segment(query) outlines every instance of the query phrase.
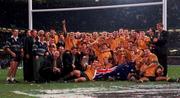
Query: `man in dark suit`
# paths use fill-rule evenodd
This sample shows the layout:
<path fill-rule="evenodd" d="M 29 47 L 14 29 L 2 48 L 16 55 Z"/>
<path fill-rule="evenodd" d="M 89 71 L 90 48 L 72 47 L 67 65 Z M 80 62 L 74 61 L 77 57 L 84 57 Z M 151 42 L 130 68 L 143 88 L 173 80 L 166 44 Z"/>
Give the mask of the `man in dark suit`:
<path fill-rule="evenodd" d="M 37 32 L 36 30 L 27 31 L 29 32 L 29 35 L 25 38 L 24 43 L 24 64 L 23 69 L 24 77 L 24 81 L 31 82 L 35 81 L 34 80 L 33 71 L 33 53 L 32 51 L 33 45 L 37 37 Z"/>
<path fill-rule="evenodd" d="M 162 23 L 158 23 L 156 26 L 158 32 L 157 33 L 157 38 L 153 38 L 155 39 L 153 40 L 155 45 L 155 54 L 157 55 L 159 62 L 164 68 L 164 75 L 162 76 L 166 76 L 167 74 L 167 67 L 168 69 L 167 62 L 167 55 L 168 45 L 167 47 L 168 43 L 167 45 L 168 41 L 168 32 L 163 29 L 163 24 Z"/>
<path fill-rule="evenodd" d="M 45 58 L 45 60 L 41 63 L 41 67 L 39 71 L 39 73 L 44 80 L 43 80 L 37 83 L 49 82 L 51 81 L 55 81 L 59 80 L 62 74 L 62 61 L 60 60 L 60 56 L 59 51 L 56 51 L 52 53 L 50 51 L 49 53 Z M 49 47 L 51 48 L 54 47 L 50 45 Z"/>

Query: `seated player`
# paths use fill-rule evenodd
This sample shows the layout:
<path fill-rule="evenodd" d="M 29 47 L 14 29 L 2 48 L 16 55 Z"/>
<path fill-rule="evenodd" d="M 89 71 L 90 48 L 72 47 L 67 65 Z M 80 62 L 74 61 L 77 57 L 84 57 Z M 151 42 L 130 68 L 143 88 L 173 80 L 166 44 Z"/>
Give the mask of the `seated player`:
<path fill-rule="evenodd" d="M 168 77 L 163 76 L 163 74 L 164 68 L 160 65 L 159 65 L 157 57 L 155 54 L 151 53 L 149 49 L 147 49 L 143 52 L 145 53 L 144 59 L 144 63 L 141 67 L 140 69 L 141 79 L 140 77 L 139 82 L 154 81 L 169 81 L 170 78 Z"/>
<path fill-rule="evenodd" d="M 108 46 L 109 45 L 104 42 L 102 41 L 104 41 L 103 38 L 104 37 L 101 37 L 97 40 L 92 44 L 91 43 L 92 47 L 92 48 L 96 55 L 99 61 L 103 66 L 104 64 L 104 59 L 107 58 L 108 58 L 108 59 L 112 57 L 112 55 Z"/>
<path fill-rule="evenodd" d="M 55 52 L 52 53 L 54 54 L 50 54 L 47 56 L 42 64 L 42 66 L 39 71 L 39 72 L 41 76 L 42 78 L 43 76 L 44 82 L 55 81 L 59 79 L 62 73 L 62 63 L 60 59 L 60 56 L 59 51 L 55 51 Z"/>
<path fill-rule="evenodd" d="M 72 55 L 70 51 L 66 50 L 62 55 L 62 59 L 64 60 L 61 60 L 61 57 L 59 51 L 56 51 L 51 54 L 48 55 L 46 59 L 42 64 L 44 64 L 41 66 L 43 66 L 40 70 L 40 74 L 45 80 L 50 81 L 56 81 L 60 79 L 68 74 L 73 71 L 72 60 Z"/>
<path fill-rule="evenodd" d="M 124 64 L 126 61 L 125 51 L 124 48 L 117 48 L 115 52 L 114 50 L 114 55 L 115 53 L 114 58 L 117 65 L 122 64 Z"/>
<path fill-rule="evenodd" d="M 167 81 L 171 78 L 168 77 L 165 77 L 161 74 L 163 74 L 163 70 L 164 70 L 162 66 L 153 64 L 154 65 L 150 65 L 144 72 L 143 75 L 139 80 L 139 82 L 156 81 Z"/>
<path fill-rule="evenodd" d="M 93 65 L 88 65 L 85 71 L 83 71 L 83 72 L 79 70 L 75 70 L 70 73 L 69 75 L 64 78 L 64 80 L 66 80 L 70 82 L 77 82 L 92 81 L 93 80 L 96 74 L 97 69 L 96 71 L 96 69 L 101 66 L 99 62 L 100 61 L 94 60 L 95 61 L 91 64 Z M 75 77 L 75 79 L 71 80 L 67 80 L 72 77 Z"/>

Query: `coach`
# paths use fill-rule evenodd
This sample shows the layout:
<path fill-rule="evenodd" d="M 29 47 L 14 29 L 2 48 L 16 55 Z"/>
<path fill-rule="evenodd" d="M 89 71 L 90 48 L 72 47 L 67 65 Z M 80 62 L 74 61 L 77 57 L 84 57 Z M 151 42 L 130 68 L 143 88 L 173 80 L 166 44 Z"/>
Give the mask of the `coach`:
<path fill-rule="evenodd" d="M 166 76 L 167 74 L 167 67 L 168 69 L 167 62 L 167 51 L 168 45 L 167 47 L 168 43 L 167 45 L 168 41 L 168 32 L 164 30 L 163 29 L 163 24 L 162 23 L 159 23 L 156 25 L 157 31 L 156 35 L 157 33 L 157 38 L 153 38 L 155 39 L 153 40 L 155 45 L 155 54 L 157 55 L 159 62 L 164 68 L 164 72 L 163 76 Z"/>

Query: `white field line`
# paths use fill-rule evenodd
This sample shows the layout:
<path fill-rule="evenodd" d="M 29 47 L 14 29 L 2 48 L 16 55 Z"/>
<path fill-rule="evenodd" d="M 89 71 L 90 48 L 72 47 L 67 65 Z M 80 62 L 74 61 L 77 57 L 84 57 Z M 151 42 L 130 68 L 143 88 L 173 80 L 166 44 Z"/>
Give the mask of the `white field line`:
<path fill-rule="evenodd" d="M 142 95 L 145 94 L 151 94 L 168 93 L 173 93 L 178 94 L 180 93 L 180 89 L 133 89 L 133 88 L 126 90 L 119 90 L 105 91 L 95 88 L 97 89 L 91 89 L 93 88 L 87 89 L 89 88 L 85 88 L 81 89 L 75 89 L 67 90 L 69 89 L 63 90 L 39 90 L 39 92 L 45 92 L 41 94 L 31 94 L 19 91 L 13 91 L 14 93 L 19 94 L 35 97 L 46 98 L 97 98 L 92 96 L 87 96 L 89 95 L 93 95 L 93 93 L 103 94 L 104 93 L 117 93 L 124 94 L 129 93 L 127 94 L 132 93 L 137 93 Z"/>
<path fill-rule="evenodd" d="M 179 92 L 180 94 L 180 89 L 133 89 L 129 90 L 123 90 L 111 92 L 106 91 L 102 93 L 137 93 L 148 94 L 154 94 L 162 92 L 164 93 L 171 92 Z M 151 93 L 151 92 L 152 92 L 153 93 Z"/>
<path fill-rule="evenodd" d="M 69 94 L 32 94 L 26 93 L 19 91 L 12 91 L 16 94 L 19 94 L 33 97 L 44 98 L 93 98 L 95 97 L 81 95 Z"/>
<path fill-rule="evenodd" d="M 131 88 L 155 88 L 159 89 L 163 88 L 161 89 L 168 88 L 179 88 L 180 90 L 180 84 L 174 83 L 170 84 L 158 84 L 160 85 L 156 84 L 152 84 L 146 85 L 140 84 L 142 85 L 135 85 L 129 87 Z"/>

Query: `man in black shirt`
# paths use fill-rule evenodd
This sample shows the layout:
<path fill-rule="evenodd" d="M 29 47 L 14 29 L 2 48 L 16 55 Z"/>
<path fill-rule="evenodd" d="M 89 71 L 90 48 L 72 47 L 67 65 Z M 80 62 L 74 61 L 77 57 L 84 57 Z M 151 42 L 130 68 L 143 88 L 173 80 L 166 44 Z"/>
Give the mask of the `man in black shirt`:
<path fill-rule="evenodd" d="M 33 68 L 33 50 L 32 52 L 33 48 L 33 45 L 37 37 L 37 31 L 34 29 L 28 32 L 30 33 L 29 36 L 26 37 L 24 41 L 24 62 L 23 71 L 24 77 L 24 81 L 30 82 L 34 81 L 34 78 L 33 71 L 34 73 Z"/>
<path fill-rule="evenodd" d="M 163 24 L 162 23 L 158 23 L 156 26 L 157 30 L 158 30 L 157 34 L 157 38 L 153 38 L 155 39 L 153 40 L 155 45 L 155 54 L 157 55 L 160 65 L 162 65 L 164 69 L 164 72 L 163 76 L 166 76 L 167 74 L 167 67 L 168 69 L 167 62 L 167 50 L 168 46 L 167 48 L 168 38 L 168 32 L 164 30 L 163 29 Z"/>
<path fill-rule="evenodd" d="M 48 52 L 50 53 L 45 57 L 45 60 L 40 64 L 42 64 L 40 69 L 39 72 L 39 73 L 44 80 L 44 82 L 52 81 L 56 81 L 60 79 L 62 72 L 62 61 L 60 60 L 60 56 L 59 51 L 56 51 L 52 53 Z M 53 46 L 50 46 L 50 48 L 53 48 Z M 40 81 L 39 83 L 41 83 Z"/>

